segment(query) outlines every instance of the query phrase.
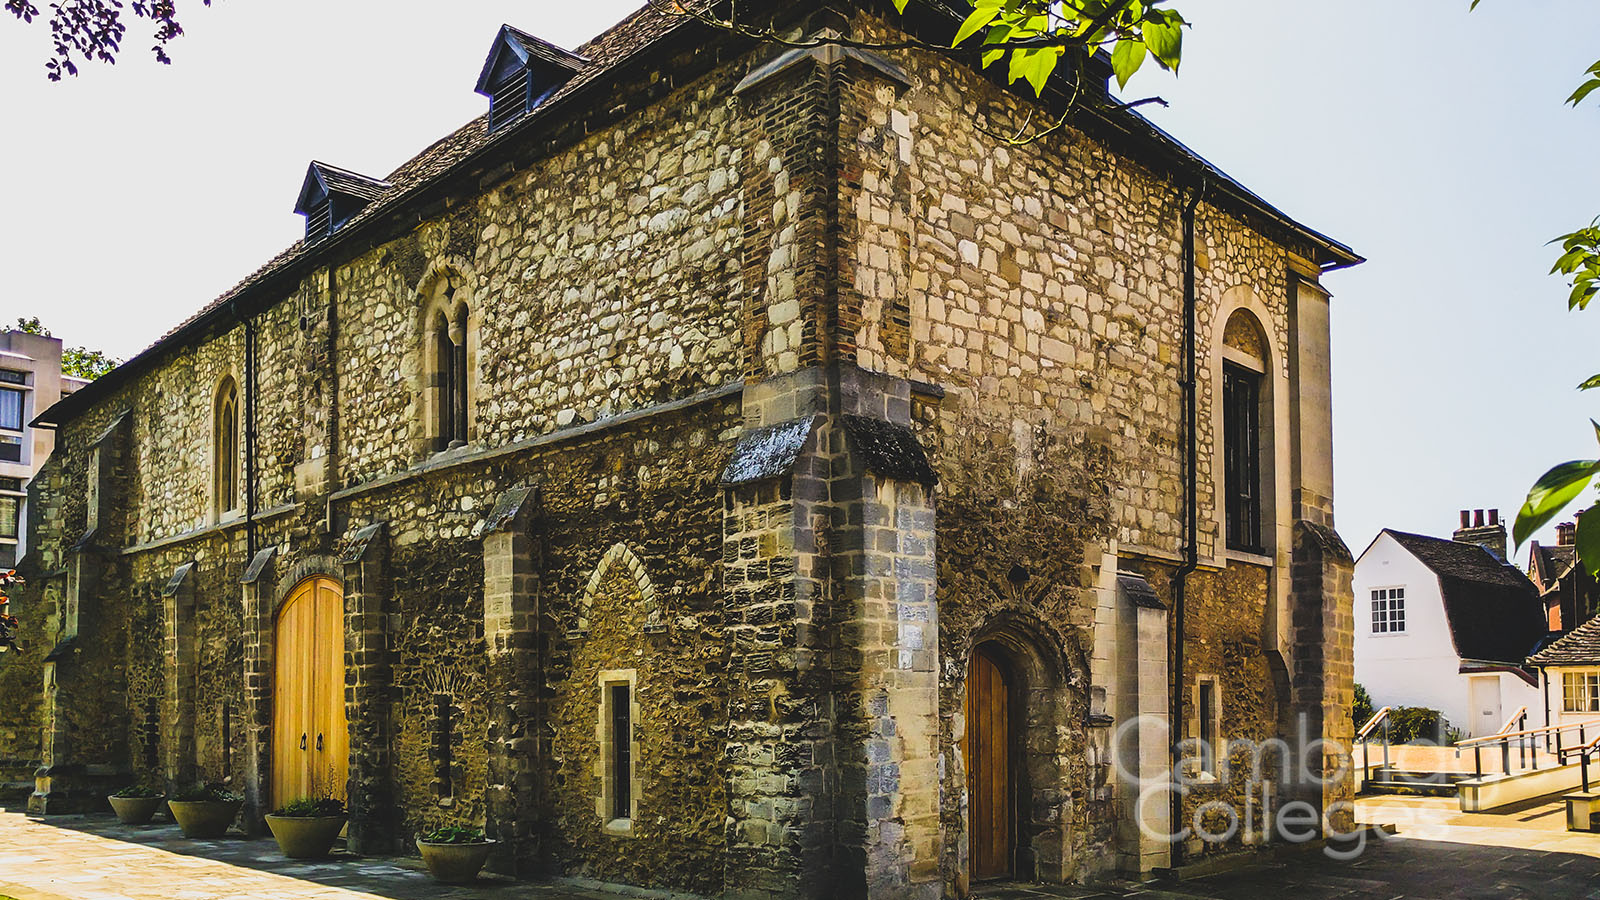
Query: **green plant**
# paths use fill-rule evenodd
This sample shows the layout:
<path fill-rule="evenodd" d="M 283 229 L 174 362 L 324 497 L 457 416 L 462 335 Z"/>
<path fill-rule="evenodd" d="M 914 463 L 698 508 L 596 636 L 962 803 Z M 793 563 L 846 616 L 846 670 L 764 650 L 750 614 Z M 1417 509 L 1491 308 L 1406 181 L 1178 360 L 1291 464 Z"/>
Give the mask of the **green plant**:
<path fill-rule="evenodd" d="M 218 783 L 207 783 L 200 785 L 193 785 L 179 790 L 169 799 L 179 802 L 237 802 L 243 800 L 240 795 L 230 792 L 222 785 Z"/>
<path fill-rule="evenodd" d="M 1419 739 L 1436 740 L 1440 737 L 1444 719 L 1438 710 L 1420 707 L 1395 707 L 1390 711 L 1389 741 L 1396 744 L 1409 743 Z"/>
<path fill-rule="evenodd" d="M 426 843 L 457 844 L 468 844 L 485 843 L 487 839 L 482 829 L 468 826 L 449 825 L 437 828 L 421 836 L 420 840 Z"/>
<path fill-rule="evenodd" d="M 152 788 L 139 785 L 132 785 L 123 788 L 111 795 L 116 798 L 133 799 L 151 799 L 161 797 L 161 792 Z"/>
<path fill-rule="evenodd" d="M 1352 717 L 1354 728 L 1358 731 L 1369 721 L 1375 710 L 1370 696 L 1362 684 L 1356 683 L 1354 687 L 1354 693 L 1352 709 Z"/>
<path fill-rule="evenodd" d="M 274 811 L 272 815 L 282 817 L 300 818 L 343 817 L 347 814 L 344 801 L 331 797 L 304 797 L 295 800 Z"/>

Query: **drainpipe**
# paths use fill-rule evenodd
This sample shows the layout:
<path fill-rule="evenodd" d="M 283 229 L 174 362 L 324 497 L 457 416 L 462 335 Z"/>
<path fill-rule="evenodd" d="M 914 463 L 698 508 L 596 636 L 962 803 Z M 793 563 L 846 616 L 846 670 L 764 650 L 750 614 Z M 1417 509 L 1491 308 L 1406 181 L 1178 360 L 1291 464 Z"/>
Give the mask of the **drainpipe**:
<path fill-rule="evenodd" d="M 1182 215 L 1184 287 L 1183 340 L 1184 372 L 1180 384 L 1183 394 L 1184 424 L 1184 526 L 1185 544 L 1183 560 L 1172 579 L 1173 639 L 1170 655 L 1169 727 L 1171 770 L 1175 780 L 1181 762 L 1182 728 L 1182 705 L 1184 681 L 1185 599 L 1187 577 L 1198 568 L 1197 361 L 1195 213 L 1205 191 L 1203 176 L 1185 201 Z M 1182 796 L 1173 789 L 1169 792 L 1171 807 L 1170 829 L 1175 834 L 1182 819 Z M 1176 870 L 1183 862 L 1183 845 L 1174 839 L 1170 846 L 1170 867 Z"/>
<path fill-rule="evenodd" d="M 256 373 L 256 328 L 254 318 L 240 315 L 236 301 L 232 301 L 229 306 L 235 318 L 244 325 L 245 333 L 245 408 L 244 412 L 246 519 L 247 549 L 246 560 L 253 560 L 258 548 L 255 518 L 257 489 L 256 456 L 256 396 L 257 392 Z"/>

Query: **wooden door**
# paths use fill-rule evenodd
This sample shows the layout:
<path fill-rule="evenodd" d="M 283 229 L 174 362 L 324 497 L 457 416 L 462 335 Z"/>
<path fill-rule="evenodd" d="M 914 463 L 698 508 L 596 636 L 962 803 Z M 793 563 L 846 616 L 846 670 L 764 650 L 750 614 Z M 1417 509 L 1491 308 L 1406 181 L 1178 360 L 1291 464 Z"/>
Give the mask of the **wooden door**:
<path fill-rule="evenodd" d="M 1013 874 L 1013 843 L 1014 823 L 1011 760 L 1010 687 L 1001 664 L 989 651 L 979 647 L 973 654 L 967 688 L 967 763 L 970 869 L 973 880 L 1001 878 Z"/>
<path fill-rule="evenodd" d="M 344 799 L 348 769 L 349 742 L 344 700 L 344 639 L 342 590 L 338 583 L 326 577 L 315 577 L 297 585 L 279 612 L 275 631 L 272 794 L 274 808 L 302 797 L 329 795 Z"/>

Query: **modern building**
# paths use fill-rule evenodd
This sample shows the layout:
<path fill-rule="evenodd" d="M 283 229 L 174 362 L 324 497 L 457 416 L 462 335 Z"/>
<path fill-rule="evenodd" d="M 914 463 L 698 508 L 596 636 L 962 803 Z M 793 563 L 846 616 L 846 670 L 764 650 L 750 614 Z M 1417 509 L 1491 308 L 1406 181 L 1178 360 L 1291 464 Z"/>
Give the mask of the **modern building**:
<path fill-rule="evenodd" d="M 1350 554 L 1333 529 L 1328 271 L 1361 262 L 1350 249 L 1294 220 L 1110 97 L 1100 63 L 1041 102 L 938 52 L 761 44 L 650 5 L 576 51 L 503 27 L 480 73 L 442 73 L 487 96 L 487 112 L 382 178 L 314 162 L 296 197 L 306 237 L 127 364 L 43 413 L 62 441 L 36 515 L 44 547 L 19 616 L 59 626 L 38 637 L 40 768 L 31 808 L 46 813 L 99 803 L 110 785 L 228 779 L 246 794 L 245 824 L 310 790 L 347 795 L 356 852 L 399 852 L 416 831 L 447 823 L 481 825 L 499 840 L 495 867 L 735 897 L 939 897 L 1000 877 L 1060 882 L 1175 865 L 1259 846 L 1284 803 L 1308 803 L 1311 821 L 1350 826 L 1350 781 L 1307 777 L 1270 787 L 1229 766 L 1229 748 L 1282 747 L 1265 772 L 1347 773 L 1351 699 Z M 898 18 L 886 4 L 771 4 L 795 34 L 948 40 L 953 21 Z M 996 142 L 987 117 L 1064 115 L 1068 125 L 1024 147 Z M 1204 788 L 1161 791 L 1175 767 Z M 1174 737 L 1214 748 L 1184 760 Z"/>
<path fill-rule="evenodd" d="M 1356 561 L 1354 584 L 1356 621 L 1355 679 L 1366 688 L 1375 706 L 1412 706 L 1440 710 L 1449 725 L 1469 737 L 1497 733 L 1515 710 L 1526 706 L 1531 720 L 1543 704 L 1537 678 L 1525 660 L 1547 633 L 1544 605 L 1535 586 L 1520 570 L 1506 561 L 1506 532 L 1497 510 L 1462 511 L 1461 526 L 1450 540 L 1384 529 Z"/>
<path fill-rule="evenodd" d="M 54 430 L 31 426 L 32 418 L 88 382 L 61 374 L 62 342 L 58 339 L 17 330 L 0 331 L 0 567 L 13 566 L 27 550 L 26 519 L 27 487 L 33 476 L 49 456 L 54 444 Z"/>

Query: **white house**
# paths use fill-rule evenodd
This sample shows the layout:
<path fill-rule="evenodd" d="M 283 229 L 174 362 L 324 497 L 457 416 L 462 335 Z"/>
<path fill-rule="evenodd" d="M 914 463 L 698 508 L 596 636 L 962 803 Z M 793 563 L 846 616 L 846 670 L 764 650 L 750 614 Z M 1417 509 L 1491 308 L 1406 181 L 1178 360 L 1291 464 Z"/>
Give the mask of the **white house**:
<path fill-rule="evenodd" d="M 1463 511 L 1463 528 L 1450 540 L 1384 529 L 1358 559 L 1354 574 L 1355 612 L 1355 677 L 1368 691 L 1375 706 L 1415 706 L 1439 709 L 1451 727 L 1473 737 L 1496 733 L 1519 707 L 1527 706 L 1531 728 L 1544 706 L 1537 677 L 1525 661 L 1549 631 L 1537 589 L 1524 573 L 1504 560 L 1505 529 L 1494 510 L 1486 523 L 1481 509 L 1472 525 Z"/>
<path fill-rule="evenodd" d="M 1529 661 L 1540 671 L 1543 693 L 1544 721 L 1537 724 L 1564 725 L 1596 722 L 1600 717 L 1600 616 L 1591 619 L 1533 655 Z M 1593 738 L 1595 733 L 1585 733 L 1584 738 Z"/>

